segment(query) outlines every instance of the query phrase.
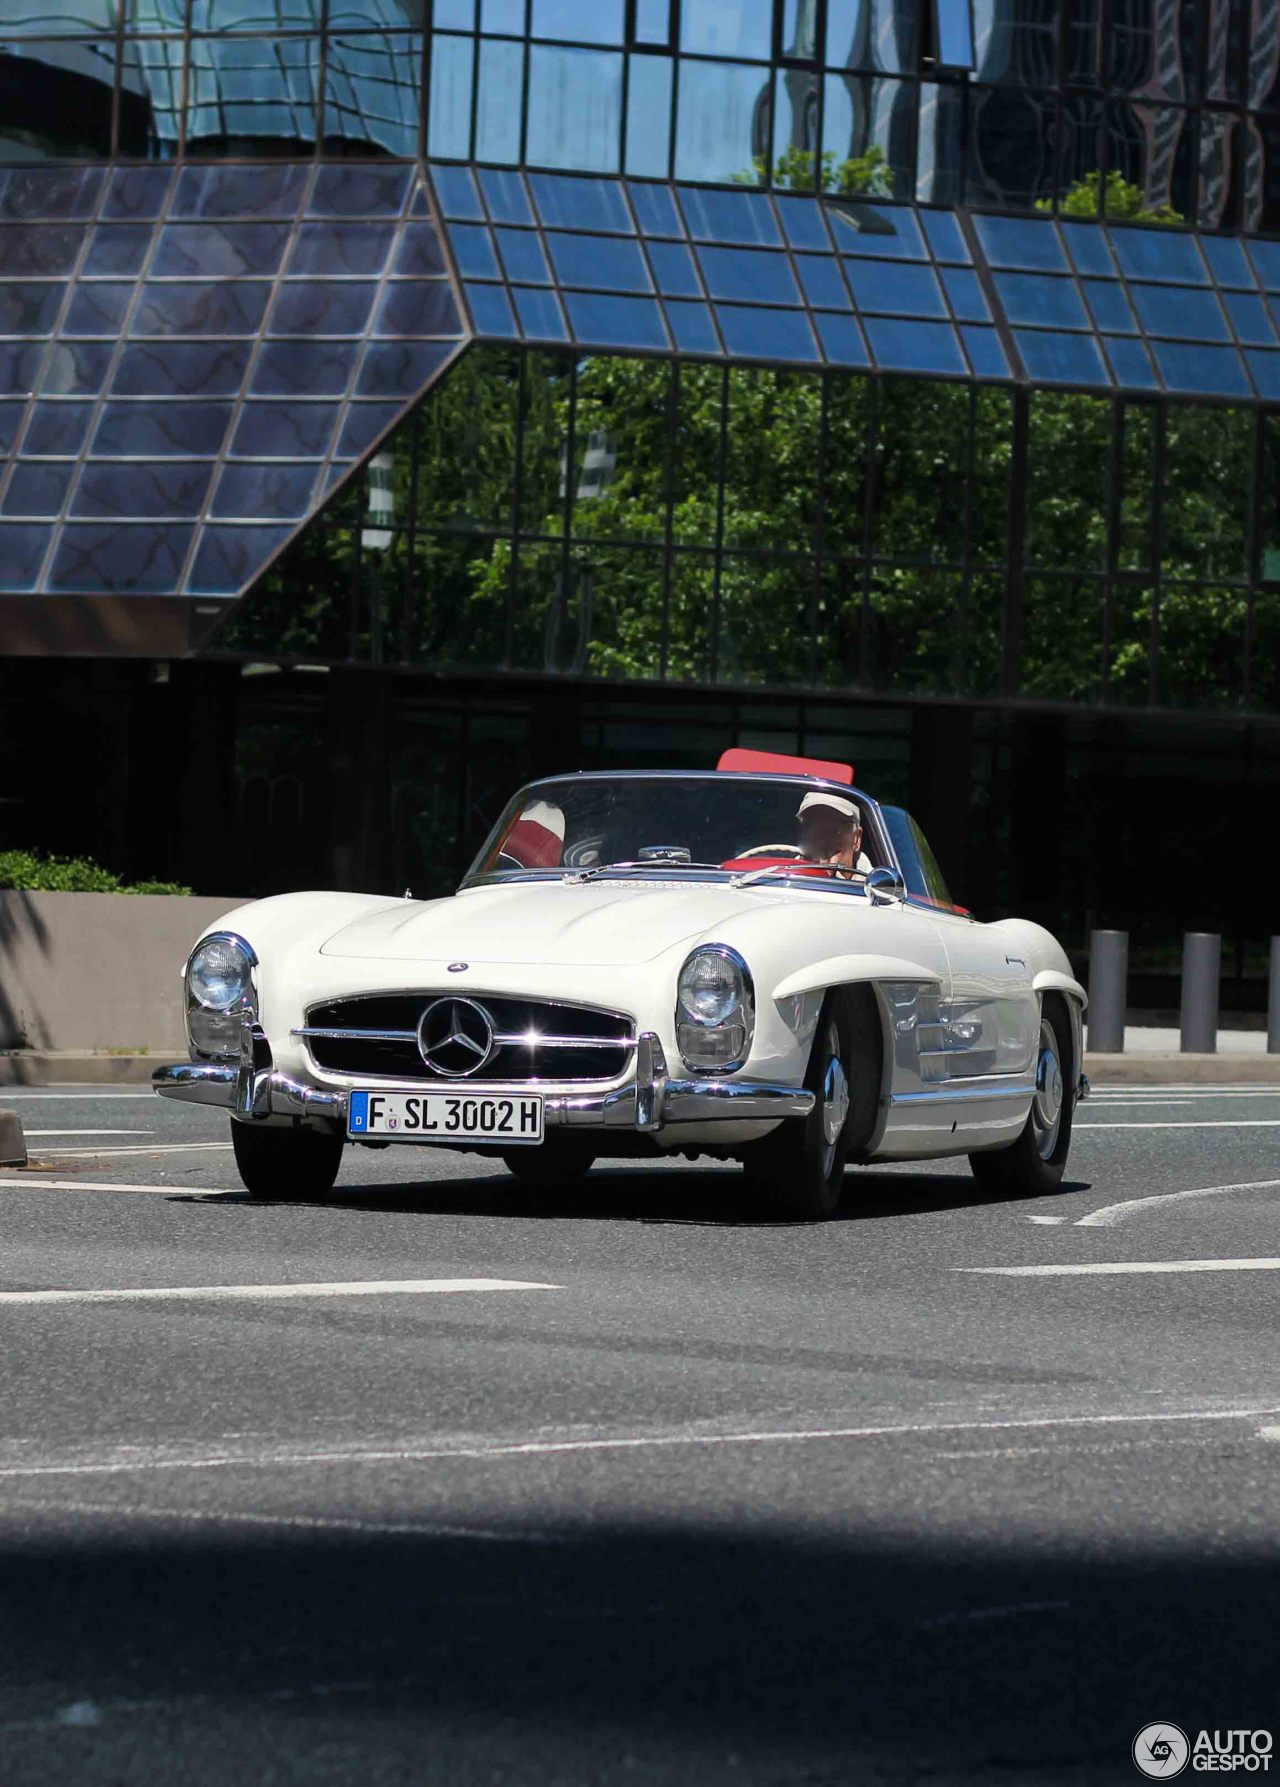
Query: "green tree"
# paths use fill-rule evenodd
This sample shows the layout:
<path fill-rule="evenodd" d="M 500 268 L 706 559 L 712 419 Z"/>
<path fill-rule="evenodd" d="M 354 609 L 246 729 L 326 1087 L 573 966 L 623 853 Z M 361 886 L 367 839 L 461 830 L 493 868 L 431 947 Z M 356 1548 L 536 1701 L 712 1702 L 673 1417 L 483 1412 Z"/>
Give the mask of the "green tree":
<path fill-rule="evenodd" d="M 1037 211 L 1075 217 L 1096 218 L 1104 214 L 1108 219 L 1181 226 L 1185 221 L 1184 217 L 1170 205 L 1147 206 L 1139 185 L 1125 180 L 1118 170 L 1112 169 L 1104 176 L 1101 170 L 1092 170 L 1076 181 L 1056 203 L 1050 199 L 1037 200 L 1035 206 Z"/>

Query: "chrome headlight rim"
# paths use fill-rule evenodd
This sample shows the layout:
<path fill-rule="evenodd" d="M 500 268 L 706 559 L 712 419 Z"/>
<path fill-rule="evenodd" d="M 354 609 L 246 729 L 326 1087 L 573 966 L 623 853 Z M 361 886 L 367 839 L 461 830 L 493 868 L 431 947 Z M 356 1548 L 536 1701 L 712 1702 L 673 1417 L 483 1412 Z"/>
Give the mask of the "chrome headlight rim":
<path fill-rule="evenodd" d="M 729 944 L 712 943 L 697 945 L 684 960 L 677 980 L 675 1019 L 676 1039 L 680 1055 L 687 1067 L 702 1074 L 721 1075 L 737 1071 L 748 1060 L 754 1037 L 755 998 L 753 977 L 743 956 Z M 731 965 L 737 976 L 738 996 L 734 1004 L 717 1021 L 708 1020 L 687 1007 L 683 999 L 682 985 L 687 970 L 698 957 L 717 956 Z M 716 1041 L 722 1039 L 730 1045 L 731 1056 L 707 1059 Z"/>
<path fill-rule="evenodd" d="M 190 953 L 184 971 L 184 983 L 189 1007 L 212 1013 L 225 1014 L 235 1011 L 245 1004 L 257 1005 L 252 972 L 258 967 L 258 959 L 251 945 L 240 934 L 229 931 L 214 931 L 200 938 Z M 193 980 L 193 970 L 201 953 L 214 944 L 227 946 L 236 952 L 243 960 L 243 974 L 235 993 L 227 1000 L 213 1000 L 203 996 Z"/>

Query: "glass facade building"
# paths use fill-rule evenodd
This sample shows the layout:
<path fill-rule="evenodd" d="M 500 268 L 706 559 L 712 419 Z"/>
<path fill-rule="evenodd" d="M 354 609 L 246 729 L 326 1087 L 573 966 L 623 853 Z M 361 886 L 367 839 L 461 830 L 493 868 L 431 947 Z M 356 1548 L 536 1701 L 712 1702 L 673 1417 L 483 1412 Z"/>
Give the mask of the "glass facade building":
<path fill-rule="evenodd" d="M 1192 805 L 1199 858 L 1280 786 L 1280 0 L 63 0 L 0 0 L 0 635 L 6 740 L 18 738 L 40 674 L 21 659 L 80 660 L 107 713 L 131 677 L 227 734 L 234 770 L 214 801 L 255 844 L 238 870 L 246 888 L 298 875 L 324 796 L 299 753 L 323 737 L 325 775 L 380 778 L 380 821 L 410 840 L 392 861 L 367 825 L 308 873 L 445 882 L 500 790 L 474 783 L 486 727 L 522 769 L 689 757 L 739 738 L 854 759 L 921 810 L 970 903 L 1061 915 L 1076 932 L 1126 913 L 1096 865 L 1107 857 L 1138 870 L 1157 833 L 1107 791 L 1120 772 L 1167 821 Z M 40 792 L 15 780 L 0 808 L 31 839 Z M 1192 892 L 1172 890 L 1165 930 L 1202 920 Z M 1260 908 L 1239 917 L 1238 968 L 1269 923 Z M 186 863 L 181 824 L 148 869 Z M 297 826 L 266 821 L 278 784 Z M 360 754 L 340 720 L 363 712 Z M 123 818 L 116 853 L 141 847 Z"/>

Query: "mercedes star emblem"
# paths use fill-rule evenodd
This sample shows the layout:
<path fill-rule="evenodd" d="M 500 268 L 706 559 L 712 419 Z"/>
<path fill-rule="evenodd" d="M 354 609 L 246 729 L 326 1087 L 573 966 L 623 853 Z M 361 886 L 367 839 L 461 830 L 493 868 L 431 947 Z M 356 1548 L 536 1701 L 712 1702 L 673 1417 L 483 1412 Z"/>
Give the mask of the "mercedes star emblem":
<path fill-rule="evenodd" d="M 491 1059 L 495 1048 L 494 1025 L 488 1013 L 480 1004 L 465 998 L 440 998 L 426 1008 L 418 1026 L 418 1049 L 427 1067 L 445 1077 L 460 1078 L 475 1074 Z"/>

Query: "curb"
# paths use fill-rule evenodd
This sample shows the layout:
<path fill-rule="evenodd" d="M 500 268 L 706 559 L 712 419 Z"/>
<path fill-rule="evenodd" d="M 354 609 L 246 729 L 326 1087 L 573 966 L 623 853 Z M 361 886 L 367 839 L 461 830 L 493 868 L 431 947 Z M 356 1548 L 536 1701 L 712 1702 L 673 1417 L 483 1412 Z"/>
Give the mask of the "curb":
<path fill-rule="evenodd" d="M 187 1058 L 176 1051 L 161 1051 L 154 1054 L 105 1054 L 88 1051 L 49 1052 L 19 1051 L 0 1054 L 0 1087 L 71 1085 L 115 1086 L 149 1086 L 156 1066 Z"/>
<path fill-rule="evenodd" d="M 1085 1052 L 1084 1070 L 1093 1088 L 1129 1086 L 1185 1084 L 1198 1085 L 1273 1085 L 1280 1089 L 1280 1056 L 1262 1053 L 1186 1054 L 1175 1052 L 1133 1054 Z"/>

